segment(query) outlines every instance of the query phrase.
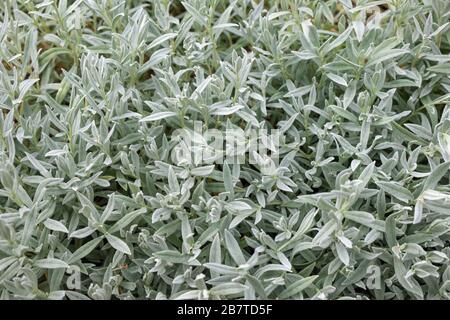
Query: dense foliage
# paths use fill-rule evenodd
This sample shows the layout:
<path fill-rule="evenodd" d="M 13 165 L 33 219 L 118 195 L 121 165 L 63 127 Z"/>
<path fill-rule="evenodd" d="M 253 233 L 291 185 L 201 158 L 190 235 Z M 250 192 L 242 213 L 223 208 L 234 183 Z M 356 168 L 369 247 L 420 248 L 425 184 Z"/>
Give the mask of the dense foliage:
<path fill-rule="evenodd" d="M 116 0 L 4 0 L 0 6 L 0 299 L 113 299 L 339 299 L 450 299 L 450 179 L 450 0 L 266 0 L 161 0 L 154 1 Z M 278 162 L 248 152 L 244 163 L 206 163 L 181 161 L 172 152 L 179 142 L 172 133 L 178 129 L 193 130 L 195 121 L 204 129 L 280 130 L 280 147 L 270 153 Z M 270 171 L 261 169 L 265 158 L 271 165 Z"/>

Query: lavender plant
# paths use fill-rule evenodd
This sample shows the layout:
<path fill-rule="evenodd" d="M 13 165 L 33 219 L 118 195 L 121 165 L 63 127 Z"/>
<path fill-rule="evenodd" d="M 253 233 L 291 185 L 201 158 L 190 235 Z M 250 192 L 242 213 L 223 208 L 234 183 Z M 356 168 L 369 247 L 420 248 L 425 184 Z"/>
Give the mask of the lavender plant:
<path fill-rule="evenodd" d="M 445 0 L 157 0 L 4 0 L 0 6 L 0 299 L 450 299 L 450 180 L 450 2 Z M 238 136 L 239 149 L 228 143 L 230 135 Z M 277 131 L 277 144 L 266 136 Z M 179 133 L 189 133 L 189 144 Z M 251 141 L 260 141 L 255 149 Z"/>

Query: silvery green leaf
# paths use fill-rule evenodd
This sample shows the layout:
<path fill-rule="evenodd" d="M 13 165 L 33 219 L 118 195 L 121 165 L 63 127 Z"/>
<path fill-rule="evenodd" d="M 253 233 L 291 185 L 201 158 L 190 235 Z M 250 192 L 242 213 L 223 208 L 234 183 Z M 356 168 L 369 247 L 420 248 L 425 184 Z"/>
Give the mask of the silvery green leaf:
<path fill-rule="evenodd" d="M 323 54 L 326 54 L 332 50 L 336 48 L 345 42 L 349 36 L 353 29 L 354 28 L 349 27 L 335 39 L 330 43 L 324 46 L 323 50 Z"/>
<path fill-rule="evenodd" d="M 345 91 L 343 99 L 343 106 L 345 110 L 350 104 L 353 100 L 356 94 L 356 89 L 357 81 L 353 80 L 348 84 L 348 85 Z"/>
<path fill-rule="evenodd" d="M 349 86 L 348 85 L 346 80 L 342 77 L 338 75 L 332 73 L 328 73 L 326 74 L 328 78 L 336 83 L 341 85 L 345 87 Z"/>
<path fill-rule="evenodd" d="M 234 192 L 234 187 L 233 180 L 230 169 L 227 163 L 225 162 L 223 166 L 223 178 L 225 190 L 230 193 L 231 196 L 233 196 Z"/>
<path fill-rule="evenodd" d="M 220 235 L 216 234 L 211 244 L 210 250 L 209 253 L 209 263 L 215 263 L 220 264 L 222 259 L 221 245 L 220 242 Z M 211 268 L 211 272 L 212 276 L 217 276 L 220 272 Z"/>
<path fill-rule="evenodd" d="M 306 215 L 303 219 L 298 229 L 291 239 L 285 243 L 281 246 L 280 245 L 280 250 L 282 250 L 288 246 L 292 244 L 303 236 L 312 226 L 314 222 L 314 218 L 315 218 L 318 212 L 319 211 L 315 209 L 311 209 Z"/>
<path fill-rule="evenodd" d="M 403 287 L 404 288 L 414 296 L 415 296 L 420 299 L 423 299 L 423 292 L 419 284 L 415 279 L 410 277 L 411 278 L 406 279 L 407 271 L 406 267 L 404 265 L 401 261 L 400 259 L 394 257 L 394 265 L 396 277 L 398 281 Z"/>
<path fill-rule="evenodd" d="M 438 267 L 434 266 L 434 265 L 427 261 L 420 261 L 415 263 L 412 267 L 414 271 L 414 272 L 418 277 L 423 278 L 432 277 L 439 278 Z"/>
<path fill-rule="evenodd" d="M 291 269 L 292 267 L 291 263 L 287 257 L 281 252 L 279 252 L 278 251 L 277 256 L 279 260 L 287 269 Z"/>
<path fill-rule="evenodd" d="M 200 295 L 200 291 L 198 290 L 192 290 L 190 291 L 181 293 L 181 294 L 174 296 L 171 297 L 171 299 L 178 300 L 191 300 L 198 299 Z"/>
<path fill-rule="evenodd" d="M 363 170 L 358 178 L 362 183 L 361 184 L 361 188 L 362 188 L 366 187 L 369 182 L 372 178 L 375 168 L 375 162 L 372 162 Z"/>
<path fill-rule="evenodd" d="M 169 48 L 161 48 L 163 49 L 156 50 L 151 56 L 149 60 L 142 65 L 139 69 L 139 74 L 142 74 L 146 72 L 160 63 L 169 56 L 171 49 Z"/>
<path fill-rule="evenodd" d="M 423 191 L 431 189 L 434 189 L 435 187 L 439 182 L 445 175 L 446 174 L 448 174 L 448 170 L 450 166 L 450 162 L 445 162 L 440 164 L 433 169 L 431 173 L 426 179 L 423 185 L 422 189 Z"/>
<path fill-rule="evenodd" d="M 91 299 L 87 296 L 78 292 L 74 291 L 70 291 L 66 290 L 65 293 L 65 294 L 69 300 L 89 300 Z"/>
<path fill-rule="evenodd" d="M 70 264 L 74 263 L 83 258 L 93 251 L 102 240 L 104 238 L 100 237 L 91 240 L 80 247 L 74 252 L 73 253 L 68 260 L 69 265 Z"/>
<path fill-rule="evenodd" d="M 224 231 L 224 236 L 226 247 L 230 255 L 238 266 L 242 265 L 246 263 L 246 260 L 240 248 L 238 243 L 232 234 L 227 230 Z"/>
<path fill-rule="evenodd" d="M 95 229 L 91 227 L 84 227 L 84 228 L 77 230 L 71 233 L 70 233 L 69 237 L 72 238 L 76 238 L 80 239 L 85 238 L 92 234 L 97 229 Z"/>
<path fill-rule="evenodd" d="M 196 176 L 207 176 L 211 174 L 215 166 L 213 165 L 209 165 L 211 166 L 206 166 L 194 168 L 191 171 L 192 174 Z"/>
<path fill-rule="evenodd" d="M 430 131 L 423 127 L 419 125 L 413 124 L 409 124 L 405 124 L 405 128 L 406 127 L 415 134 L 427 140 L 429 140 L 432 138 L 432 134 Z"/>
<path fill-rule="evenodd" d="M 18 101 L 22 101 L 26 94 L 35 83 L 39 81 L 39 79 L 27 79 L 20 83 L 19 88 L 19 92 Z"/>
<path fill-rule="evenodd" d="M 184 0 L 182 3 L 185 8 L 189 13 L 195 20 L 197 22 L 201 25 L 204 26 L 206 25 L 206 20 L 204 16 L 194 7 L 188 2 L 184 2 Z"/>
<path fill-rule="evenodd" d="M 45 155 L 46 157 L 59 156 L 63 155 L 69 152 L 66 150 L 52 150 L 48 152 Z"/>
<path fill-rule="evenodd" d="M 175 38 L 178 34 L 176 33 L 167 33 L 158 37 L 154 40 L 152 41 L 148 47 L 148 49 L 151 49 L 171 39 Z"/>
<path fill-rule="evenodd" d="M 237 275 L 240 273 L 239 272 L 238 268 L 225 265 L 218 263 L 208 263 L 204 264 L 204 266 L 209 269 L 210 269 L 210 271 L 218 274 L 227 275 Z"/>
<path fill-rule="evenodd" d="M 304 50 L 302 51 L 293 51 L 294 55 L 300 59 L 301 60 L 309 60 L 313 59 L 318 58 L 318 55 L 315 53 L 308 50 Z"/>
<path fill-rule="evenodd" d="M 381 51 L 375 55 L 370 57 L 367 66 L 372 66 L 384 61 L 392 59 L 405 54 L 409 52 L 408 50 L 404 49 L 391 49 L 389 50 L 385 50 Z"/>
<path fill-rule="evenodd" d="M 106 237 L 107 240 L 112 247 L 120 252 L 130 255 L 131 255 L 131 252 L 129 247 L 124 241 L 117 237 L 109 234 L 107 234 Z"/>
<path fill-rule="evenodd" d="M 281 132 L 283 133 L 288 130 L 292 126 L 298 115 L 298 113 L 292 115 L 283 125 L 280 129 Z"/>
<path fill-rule="evenodd" d="M 362 211 L 348 211 L 344 213 L 344 217 L 351 220 L 364 225 L 370 226 L 375 220 L 375 219 L 372 214 Z"/>
<path fill-rule="evenodd" d="M 36 170 L 38 170 L 41 175 L 47 178 L 50 178 L 51 176 L 50 172 L 41 164 L 39 160 L 38 160 L 31 154 L 26 153 L 26 157 L 28 160 Z"/>
<path fill-rule="evenodd" d="M 179 193 L 180 191 L 180 186 L 178 182 L 178 180 L 172 166 L 169 166 L 168 173 L 168 181 L 169 189 L 173 192 Z"/>
<path fill-rule="evenodd" d="M 397 245 L 396 226 L 396 219 L 395 215 L 390 215 L 386 220 L 386 230 L 385 234 L 386 238 L 386 241 L 389 247 L 391 248 Z"/>
<path fill-rule="evenodd" d="M 349 254 L 346 248 L 341 243 L 337 242 L 336 245 L 336 251 L 339 258 L 344 264 L 344 265 L 348 266 L 349 264 Z"/>
<path fill-rule="evenodd" d="M 136 218 L 146 213 L 148 209 L 144 208 L 139 209 L 126 214 L 111 227 L 108 231 L 109 233 L 113 233 L 118 231 L 126 227 L 132 223 Z"/>
<path fill-rule="evenodd" d="M 100 214 L 99 214 L 97 209 L 92 201 L 87 197 L 81 193 L 78 192 L 77 195 L 78 198 L 83 207 L 88 209 L 89 211 L 90 216 L 97 221 L 100 221 Z"/>
<path fill-rule="evenodd" d="M 227 283 L 222 283 L 212 288 L 211 287 L 210 294 L 211 294 L 215 296 L 222 296 L 235 295 L 243 293 L 247 288 L 245 285 L 238 283 L 229 282 Z"/>
<path fill-rule="evenodd" d="M 59 221 L 48 218 L 44 223 L 44 224 L 48 229 L 65 233 L 69 233 L 68 229 L 60 222 Z"/>
<path fill-rule="evenodd" d="M 59 259 L 52 258 L 49 258 L 45 259 L 40 259 L 35 261 L 34 264 L 35 266 L 46 269 L 47 269 L 68 268 L 69 266 L 67 263 Z"/>
<path fill-rule="evenodd" d="M 349 274 L 351 275 L 347 277 L 347 279 L 342 283 L 345 285 L 349 285 L 357 282 L 364 278 L 367 274 L 368 268 L 372 261 L 368 260 L 363 260 L 354 271 Z"/>
<path fill-rule="evenodd" d="M 1 271 L 7 268 L 12 264 L 17 261 L 17 258 L 15 257 L 6 257 L 1 259 L 0 260 L 0 271 Z"/>
<path fill-rule="evenodd" d="M 413 223 L 415 224 L 419 223 L 422 219 L 423 215 L 423 200 L 419 199 L 418 199 L 414 207 L 414 218 Z"/>
<path fill-rule="evenodd" d="M 182 263 L 187 262 L 188 258 L 179 252 L 174 250 L 164 250 L 157 252 L 153 253 L 154 255 L 155 256 L 165 261 L 175 263 Z"/>
<path fill-rule="evenodd" d="M 164 111 L 162 112 L 157 112 L 143 118 L 138 121 L 141 122 L 147 122 L 160 120 L 178 115 L 174 112 L 168 111 Z"/>
<path fill-rule="evenodd" d="M 216 115 L 221 116 L 230 115 L 235 113 L 245 107 L 241 105 L 235 105 L 231 107 L 215 107 L 211 113 L 212 115 Z"/>
<path fill-rule="evenodd" d="M 236 200 L 227 204 L 226 207 L 233 211 L 239 212 L 247 210 L 251 210 L 252 208 L 249 204 L 243 201 Z"/>
<path fill-rule="evenodd" d="M 428 68 L 428 70 L 437 73 L 450 74 L 450 63 L 440 63 L 442 64 L 435 65 Z"/>
<path fill-rule="evenodd" d="M 336 230 L 337 226 L 336 222 L 333 220 L 329 220 L 319 231 L 313 239 L 313 243 L 320 246 L 322 243 L 329 239 L 332 233 Z"/>
<path fill-rule="evenodd" d="M 363 37 L 365 30 L 365 26 L 363 22 L 361 21 L 354 21 L 353 23 L 353 27 L 357 38 L 360 43 L 363 39 Z"/>
<path fill-rule="evenodd" d="M 247 274 L 245 277 L 248 282 L 259 296 L 260 296 L 261 299 L 267 299 L 267 295 L 265 291 L 264 287 L 260 280 L 255 277 L 251 275 Z"/>
<path fill-rule="evenodd" d="M 407 189 L 395 182 L 394 182 L 379 181 L 375 183 L 382 188 L 385 192 L 400 200 L 404 202 L 408 202 L 411 200 L 413 200 L 413 196 L 411 192 Z"/>
<path fill-rule="evenodd" d="M 281 292 L 278 298 L 281 299 L 286 299 L 296 295 L 300 293 L 307 288 L 312 285 L 314 281 L 319 277 L 317 276 L 309 276 L 311 277 L 306 277 L 295 282 L 288 286 L 285 290 Z"/>

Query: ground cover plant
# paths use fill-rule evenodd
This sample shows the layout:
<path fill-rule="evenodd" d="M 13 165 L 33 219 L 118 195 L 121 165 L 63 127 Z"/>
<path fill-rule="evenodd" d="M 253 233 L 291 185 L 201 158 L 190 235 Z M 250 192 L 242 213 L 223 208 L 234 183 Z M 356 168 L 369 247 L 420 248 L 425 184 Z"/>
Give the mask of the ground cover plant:
<path fill-rule="evenodd" d="M 445 0 L 267 0 L 160 0 L 149 1 L 121 0 L 5 0 L 0 5 L 0 299 L 448 299 L 450 295 L 450 183 L 450 2 Z M 199 138 L 200 149 L 180 148 L 180 138 L 174 131 L 194 132 L 195 125 L 221 133 L 234 129 L 247 134 L 255 130 L 275 130 L 280 133 L 277 146 L 266 141 L 267 155 L 245 149 L 244 161 L 188 161 L 175 151 L 188 150 L 200 155 L 209 142 Z M 231 150 L 227 144 L 221 155 Z"/>

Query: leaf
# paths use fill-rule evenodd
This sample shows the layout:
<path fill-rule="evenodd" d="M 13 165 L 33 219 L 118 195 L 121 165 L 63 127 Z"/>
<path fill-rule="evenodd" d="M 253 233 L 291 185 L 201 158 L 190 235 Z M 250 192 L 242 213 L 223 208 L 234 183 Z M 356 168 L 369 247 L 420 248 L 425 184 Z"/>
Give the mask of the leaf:
<path fill-rule="evenodd" d="M 343 214 L 345 218 L 366 226 L 371 226 L 375 219 L 373 215 L 367 212 L 361 211 L 348 211 Z"/>
<path fill-rule="evenodd" d="M 385 192 L 400 200 L 404 202 L 408 202 L 412 200 L 414 198 L 411 192 L 407 189 L 399 185 L 398 183 L 394 182 L 379 181 L 375 183 L 382 188 Z"/>
<path fill-rule="evenodd" d="M 35 261 L 34 264 L 35 266 L 46 269 L 53 269 L 64 268 L 64 269 L 69 267 L 69 265 L 65 262 L 59 259 L 52 258 L 49 258 L 45 259 L 40 259 Z"/>
<path fill-rule="evenodd" d="M 36 170 L 38 170 L 41 175 L 47 178 L 51 178 L 52 177 L 50 173 L 32 154 L 26 153 L 25 153 L 28 160 Z"/>
<path fill-rule="evenodd" d="M 216 106 L 216 108 L 212 110 L 211 111 L 211 115 L 213 115 L 224 116 L 233 114 L 240 110 L 244 108 L 244 106 L 240 105 L 235 105 L 231 107 L 222 107 Z"/>
<path fill-rule="evenodd" d="M 153 255 L 165 261 L 175 263 L 182 263 L 187 262 L 188 258 L 188 257 L 174 250 L 165 250 L 153 253 Z"/>
<path fill-rule="evenodd" d="M 407 281 L 406 278 L 407 270 L 405 266 L 403 264 L 398 258 L 394 257 L 394 266 L 396 278 L 401 285 L 409 292 L 414 296 L 419 299 L 423 299 L 424 295 L 422 290 L 420 286 L 415 279 L 411 278 L 410 277 Z"/>
<path fill-rule="evenodd" d="M 312 226 L 314 222 L 314 218 L 315 218 L 318 212 L 319 211 L 315 209 L 311 209 L 303 219 L 298 229 L 291 239 L 282 245 L 279 249 L 281 251 L 287 247 L 291 245 L 303 236 Z"/>
<path fill-rule="evenodd" d="M 357 81 L 353 80 L 351 80 L 348 85 L 345 91 L 343 101 L 343 106 L 345 110 L 350 104 L 353 100 L 356 94 L 356 89 Z M 358 121 L 353 121 L 356 122 Z"/>
<path fill-rule="evenodd" d="M 252 207 L 248 204 L 246 202 L 242 201 L 234 200 L 236 201 L 232 201 L 225 206 L 233 211 L 240 212 L 248 210 L 252 210 Z"/>
<path fill-rule="evenodd" d="M 60 156 L 68 153 L 68 151 L 64 150 L 52 150 L 48 152 L 45 155 L 45 157 Z"/>
<path fill-rule="evenodd" d="M 247 262 L 246 261 L 238 243 L 231 233 L 228 230 L 224 230 L 224 236 L 226 247 L 230 255 L 238 266 L 243 265 Z"/>
<path fill-rule="evenodd" d="M 131 223 L 138 217 L 147 212 L 147 208 L 143 208 L 136 210 L 127 214 L 126 214 L 111 227 L 108 231 L 109 233 L 113 233 L 118 231 L 126 227 Z"/>
<path fill-rule="evenodd" d="M 414 217 L 413 224 L 416 224 L 421 222 L 423 215 L 423 201 L 420 199 L 416 201 L 416 204 L 414 208 Z"/>
<path fill-rule="evenodd" d="M 290 285 L 284 290 L 279 294 L 278 298 L 281 299 L 286 299 L 296 295 L 300 293 L 307 288 L 312 285 L 314 281 L 319 277 L 317 276 L 309 276 L 311 277 L 306 277 L 295 282 Z"/>
<path fill-rule="evenodd" d="M 152 41 L 148 47 L 148 49 L 151 49 L 167 41 L 176 37 L 177 37 L 178 34 L 176 33 L 167 33 L 158 37 Z"/>
<path fill-rule="evenodd" d="M 225 265 L 218 263 L 205 263 L 204 266 L 217 274 L 230 275 L 237 275 L 240 273 L 239 272 L 238 268 Z"/>
<path fill-rule="evenodd" d="M 267 299 L 267 295 L 265 291 L 264 287 L 261 281 L 255 277 L 249 274 L 248 273 L 245 277 L 248 282 L 253 288 L 257 294 L 258 294 L 261 299 Z"/>
<path fill-rule="evenodd" d="M 179 193 L 180 191 L 180 186 L 177 179 L 176 175 L 172 167 L 173 166 L 169 166 L 168 173 L 168 180 L 169 188 L 171 192 Z"/>
<path fill-rule="evenodd" d="M 65 233 L 69 233 L 68 229 L 60 222 L 49 218 L 44 222 L 44 224 L 47 228 L 51 230 Z"/>
<path fill-rule="evenodd" d="M 363 36 L 365 31 L 365 26 L 363 22 L 361 21 L 353 21 L 353 28 L 354 30 L 358 41 L 360 42 L 363 40 Z"/>
<path fill-rule="evenodd" d="M 85 238 L 92 234 L 97 229 L 95 229 L 91 227 L 87 227 L 80 229 L 73 232 L 68 236 L 71 238 L 76 238 L 80 239 Z"/>
<path fill-rule="evenodd" d="M 397 245 L 396 226 L 396 219 L 394 214 L 391 214 L 386 220 L 386 241 L 390 249 Z"/>
<path fill-rule="evenodd" d="M 229 193 L 232 198 L 234 194 L 234 185 L 232 181 L 233 181 L 230 169 L 226 161 L 223 166 L 223 178 L 225 190 Z"/>
<path fill-rule="evenodd" d="M 68 260 L 68 264 L 72 264 L 85 257 L 94 250 L 97 246 L 103 239 L 103 237 L 99 237 L 94 239 L 93 239 L 86 243 L 80 247 L 72 254 Z"/>
<path fill-rule="evenodd" d="M 216 234 L 211 244 L 210 250 L 209 253 L 209 262 L 211 263 L 215 263 L 220 264 L 222 259 L 221 245 L 220 240 L 220 235 Z M 220 271 L 212 270 L 211 271 L 211 276 L 216 277 L 218 276 L 218 271 L 220 274 Z"/>
<path fill-rule="evenodd" d="M 319 231 L 313 239 L 313 244 L 319 245 L 319 246 L 328 239 L 335 230 L 336 230 L 337 226 L 336 222 L 333 220 L 329 220 Z"/>
<path fill-rule="evenodd" d="M 200 12 L 190 4 L 187 2 L 183 1 L 181 2 L 185 8 L 189 13 L 195 20 L 197 22 L 201 25 L 204 26 L 206 26 L 206 20 L 204 16 L 200 14 Z"/>
<path fill-rule="evenodd" d="M 328 78 L 336 83 L 346 87 L 348 86 L 347 81 L 345 79 L 338 75 L 330 73 L 328 73 L 326 74 Z"/>
<path fill-rule="evenodd" d="M 429 71 L 437 73 L 450 74 L 450 63 L 443 63 L 439 64 L 429 67 L 428 68 Z"/>
<path fill-rule="evenodd" d="M 211 166 L 206 166 L 194 168 L 191 170 L 191 174 L 195 176 L 207 176 L 211 174 L 215 166 L 213 165 L 209 165 Z"/>
<path fill-rule="evenodd" d="M 35 83 L 39 81 L 39 79 L 27 79 L 20 83 L 19 88 L 19 92 L 18 101 L 22 101 L 26 94 Z"/>
<path fill-rule="evenodd" d="M 143 118 L 138 121 L 141 122 L 147 122 L 160 120 L 178 115 L 174 112 L 168 111 L 164 111 L 162 112 L 157 112 Z"/>
<path fill-rule="evenodd" d="M 369 266 L 372 262 L 369 260 L 363 260 L 354 271 L 349 274 L 351 275 L 347 277 L 343 283 L 343 285 L 350 285 L 359 281 L 363 279 L 367 274 L 368 268 Z"/>
<path fill-rule="evenodd" d="M 350 262 L 349 254 L 346 248 L 340 243 L 336 243 L 336 250 L 338 257 L 344 265 L 348 266 Z"/>
<path fill-rule="evenodd" d="M 227 282 L 229 283 L 222 283 L 217 285 L 210 289 L 210 294 L 216 296 L 224 296 L 235 295 L 243 293 L 247 288 L 248 287 L 239 283 Z"/>
<path fill-rule="evenodd" d="M 131 251 L 128 245 L 122 240 L 115 236 L 108 234 L 107 233 L 106 238 L 107 240 L 112 247 L 118 251 L 124 253 L 128 255 L 131 255 Z"/>
<path fill-rule="evenodd" d="M 367 64 L 367 67 L 369 67 L 385 61 L 387 60 L 391 60 L 396 57 L 409 53 L 409 50 L 403 49 L 391 49 L 389 50 L 384 50 L 370 57 Z"/>
<path fill-rule="evenodd" d="M 427 191 L 425 190 L 433 189 L 438 185 L 439 181 L 443 178 L 445 174 L 448 174 L 448 171 L 450 166 L 450 162 L 445 162 L 440 164 L 433 169 L 431 173 L 426 179 L 424 183 L 422 188 L 422 192 Z"/>
<path fill-rule="evenodd" d="M 341 34 L 334 40 L 330 43 L 324 46 L 323 50 L 323 54 L 326 54 L 332 50 L 336 48 L 345 42 L 348 38 L 353 29 L 352 27 L 349 27 Z"/>

